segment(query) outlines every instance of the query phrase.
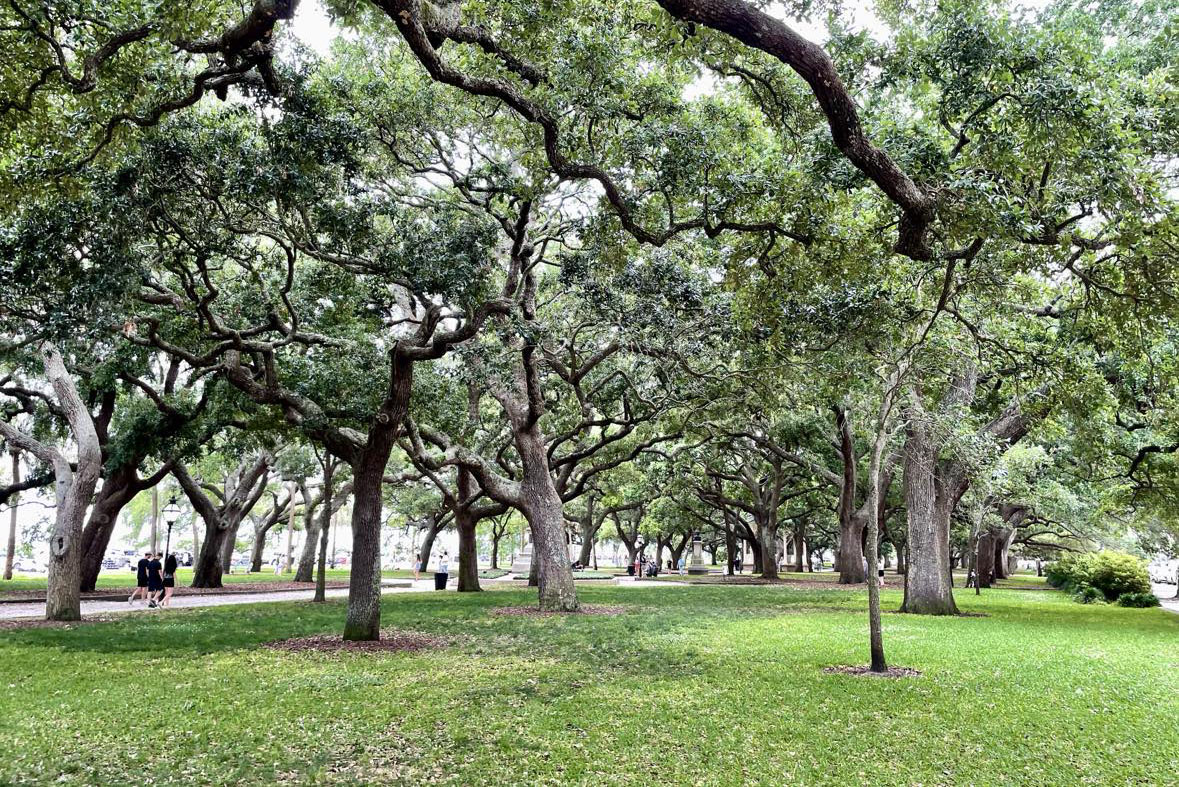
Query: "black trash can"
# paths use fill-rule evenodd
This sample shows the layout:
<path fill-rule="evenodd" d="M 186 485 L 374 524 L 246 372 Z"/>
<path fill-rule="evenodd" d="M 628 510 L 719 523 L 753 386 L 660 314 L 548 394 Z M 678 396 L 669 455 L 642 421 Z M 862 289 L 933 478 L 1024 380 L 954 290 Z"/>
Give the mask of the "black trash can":
<path fill-rule="evenodd" d="M 448 573 L 444 572 L 434 572 L 434 584 L 435 590 L 445 590 L 448 577 Z"/>
<path fill-rule="evenodd" d="M 627 565 L 627 576 L 635 576 L 635 567 L 633 563 Z"/>

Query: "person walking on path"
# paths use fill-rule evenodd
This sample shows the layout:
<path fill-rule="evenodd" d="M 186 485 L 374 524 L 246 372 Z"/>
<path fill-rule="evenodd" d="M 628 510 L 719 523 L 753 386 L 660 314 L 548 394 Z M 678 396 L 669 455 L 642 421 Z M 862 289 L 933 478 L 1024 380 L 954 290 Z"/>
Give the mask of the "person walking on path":
<path fill-rule="evenodd" d="M 163 596 L 159 603 L 160 606 L 166 607 L 170 606 L 171 599 L 173 595 L 175 587 L 175 575 L 177 568 L 177 560 L 175 554 L 169 554 L 164 562 L 162 579 L 163 589 Z"/>
<path fill-rule="evenodd" d="M 149 593 L 148 566 L 152 556 L 149 551 L 138 562 L 136 567 L 137 575 L 137 586 L 128 598 L 128 603 L 133 604 L 137 596 L 142 595 L 143 601 L 149 601 Z"/>
<path fill-rule="evenodd" d="M 414 572 L 414 580 L 417 581 L 420 579 L 420 574 L 422 566 L 422 562 L 420 558 L 415 559 L 413 570 Z"/>
<path fill-rule="evenodd" d="M 158 606 L 158 598 L 162 593 L 164 588 L 162 574 L 162 565 L 160 560 L 161 554 L 158 553 L 152 557 L 147 567 L 148 583 L 148 606 L 154 608 Z"/>

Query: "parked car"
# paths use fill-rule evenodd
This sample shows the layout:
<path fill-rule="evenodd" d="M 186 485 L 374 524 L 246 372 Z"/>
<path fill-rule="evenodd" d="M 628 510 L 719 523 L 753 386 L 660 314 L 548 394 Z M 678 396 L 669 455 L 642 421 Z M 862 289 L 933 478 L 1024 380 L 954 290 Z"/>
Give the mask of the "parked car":
<path fill-rule="evenodd" d="M 1160 562 L 1151 563 L 1148 567 L 1149 574 L 1152 582 L 1158 584 L 1172 584 L 1176 582 L 1177 574 L 1179 571 L 1179 564 L 1175 561 L 1171 561 L 1166 563 Z"/>

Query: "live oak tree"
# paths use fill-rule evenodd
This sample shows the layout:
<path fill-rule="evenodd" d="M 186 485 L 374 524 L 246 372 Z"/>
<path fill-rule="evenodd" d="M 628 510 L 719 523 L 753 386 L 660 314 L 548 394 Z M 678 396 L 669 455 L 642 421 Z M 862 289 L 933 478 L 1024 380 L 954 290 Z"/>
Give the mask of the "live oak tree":
<path fill-rule="evenodd" d="M 204 535 L 199 553 L 194 556 L 194 573 L 192 586 L 200 588 L 217 588 L 222 586 L 222 576 L 228 569 L 226 557 L 232 555 L 239 527 L 264 494 L 275 460 L 274 453 L 268 448 L 259 448 L 245 455 L 225 475 L 224 483 L 220 485 L 204 478 L 194 477 L 185 463 L 177 463 L 171 471 L 184 494 L 204 523 Z"/>
<path fill-rule="evenodd" d="M 76 446 L 76 459 L 71 463 L 63 447 L 45 442 L 23 431 L 5 418 L 0 420 L 0 434 L 8 443 L 32 454 L 53 469 L 56 509 L 49 541 L 49 559 L 45 614 L 47 620 L 79 620 L 81 616 L 80 602 L 81 542 L 83 519 L 101 471 L 101 450 L 92 415 L 82 400 L 72 376 L 67 370 L 60 351 L 47 341 L 40 344 L 45 379 L 52 392 L 52 399 L 69 425 L 69 437 Z"/>
<path fill-rule="evenodd" d="M 316 117 L 290 112 L 273 135 L 257 136 L 250 126 L 223 116 L 216 128 L 173 129 L 170 139 L 146 151 L 136 192 L 147 242 L 161 258 L 139 295 L 138 332 L 128 340 L 180 358 L 199 373 L 219 375 L 253 402 L 275 408 L 289 424 L 351 465 L 353 473 L 353 565 L 346 637 L 375 638 L 379 627 L 379 557 L 381 488 L 387 462 L 409 405 L 413 364 L 443 356 L 453 345 L 470 337 L 503 300 L 480 289 L 478 275 L 491 239 L 489 224 L 441 206 L 433 223 L 421 223 L 397 197 L 355 204 L 341 192 L 344 170 L 361 166 L 350 152 L 352 127 L 314 126 Z M 332 135 L 337 147 L 318 147 L 319 165 L 291 167 L 274 182 L 258 164 L 277 155 L 303 154 L 292 135 L 311 128 Z M 202 153 L 219 148 L 232 154 L 217 168 L 206 167 Z M 322 296 L 323 286 L 330 286 L 333 297 Z M 455 302 L 439 297 L 452 292 Z"/>

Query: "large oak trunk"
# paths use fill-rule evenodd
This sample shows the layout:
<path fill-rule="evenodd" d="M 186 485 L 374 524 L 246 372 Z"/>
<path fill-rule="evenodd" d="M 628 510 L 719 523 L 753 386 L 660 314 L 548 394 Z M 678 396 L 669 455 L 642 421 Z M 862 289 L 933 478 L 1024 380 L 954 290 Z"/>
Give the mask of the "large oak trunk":
<path fill-rule="evenodd" d="M 227 539 L 231 538 L 230 532 L 231 528 L 218 519 L 205 523 L 205 536 L 194 565 L 194 574 L 191 586 L 195 588 L 221 588 L 223 572 L 222 554 Z"/>
<path fill-rule="evenodd" d="M 839 584 L 857 584 L 865 582 L 865 556 L 863 548 L 863 541 L 865 532 L 864 521 L 862 517 L 853 515 L 841 522 L 838 555 Z"/>
<path fill-rule="evenodd" d="M 671 557 L 673 567 L 678 568 L 681 559 L 690 541 L 690 535 L 684 535 L 681 539 L 677 546 L 674 542 L 670 547 Z"/>
<path fill-rule="evenodd" d="M 83 517 L 97 481 L 101 462 L 99 450 L 95 439 L 91 457 L 79 458 L 77 471 L 67 483 L 69 488 L 65 495 L 58 494 L 58 508 L 50 541 L 46 601 L 46 619 L 61 621 L 81 619 L 80 600 L 81 552 L 80 545 Z"/>
<path fill-rule="evenodd" d="M 239 520 L 231 529 L 227 531 L 226 537 L 223 541 L 220 555 L 222 568 L 224 574 L 231 573 L 231 566 L 234 552 L 236 548 L 237 538 L 237 532 L 241 524 Z"/>
<path fill-rule="evenodd" d="M 856 514 L 856 502 L 857 462 L 849 412 L 846 408 L 839 406 L 835 408 L 840 440 L 839 444 L 842 466 L 838 511 L 840 530 L 836 559 L 836 567 L 839 573 L 839 584 L 859 584 L 864 582 L 866 569 L 864 547 L 865 516 Z"/>
<path fill-rule="evenodd" d="M 580 547 L 578 558 L 579 564 L 583 566 L 589 565 L 592 557 L 592 553 L 596 538 L 596 533 L 587 537 L 583 537 L 583 541 Z"/>
<path fill-rule="evenodd" d="M 136 484 L 136 467 L 123 465 L 112 472 L 103 482 L 81 536 L 82 552 L 80 570 L 80 589 L 85 592 L 94 590 L 105 556 L 115 529 L 120 512 L 135 496 L 139 490 Z"/>
<path fill-rule="evenodd" d="M 458 561 L 459 567 L 458 592 L 480 592 L 477 544 L 477 527 L 478 519 L 469 502 L 474 494 L 474 479 L 468 468 L 459 468 L 457 472 L 457 504 L 455 508 L 455 518 L 458 535 Z"/>
<path fill-rule="evenodd" d="M 729 520 L 727 511 L 725 517 L 726 526 L 725 531 L 727 566 L 724 574 L 732 576 L 734 573 L 734 564 L 738 551 L 738 540 L 733 528 Z"/>
<path fill-rule="evenodd" d="M 746 542 L 752 555 L 753 563 L 752 572 L 759 575 L 763 575 L 764 571 L 764 560 L 759 540 L 746 539 Z"/>
<path fill-rule="evenodd" d="M 62 361 L 57 349 L 47 344 L 42 350 L 47 376 L 67 417 L 74 438 L 78 446 L 76 471 L 71 469 L 58 451 L 53 458 L 55 475 L 57 508 L 50 543 L 46 601 L 46 620 L 79 620 L 81 616 L 80 604 L 81 540 L 85 512 L 90 503 L 101 471 L 102 454 L 94 423 Z"/>
<path fill-rule="evenodd" d="M 477 555 L 476 520 L 468 509 L 462 509 L 457 512 L 455 517 L 458 534 L 458 592 L 471 592 L 480 591 L 478 562 Z"/>
<path fill-rule="evenodd" d="M 347 616 L 343 636 L 347 640 L 379 640 L 380 618 L 380 531 L 382 523 L 382 477 L 388 456 L 386 452 L 376 457 L 364 456 L 354 469 L 354 496 L 352 516 L 352 529 L 353 547 Z"/>
<path fill-rule="evenodd" d="M 319 535 L 318 568 L 316 580 L 316 586 L 313 602 L 326 602 L 326 557 L 328 549 L 329 533 L 331 526 L 331 520 L 335 512 L 335 507 L 333 503 L 333 479 L 336 463 L 336 459 L 328 453 L 323 462 L 324 473 L 323 478 L 324 489 L 322 503 L 323 507 L 318 530 Z"/>
<path fill-rule="evenodd" d="M 777 525 L 771 518 L 759 523 L 758 546 L 760 560 L 759 573 L 765 579 L 779 579 L 777 540 Z"/>
<path fill-rule="evenodd" d="M 314 571 L 319 542 L 319 534 L 320 520 L 314 516 L 310 496 L 304 488 L 304 540 L 295 572 L 294 581 L 299 582 L 309 583 L 314 581 Z"/>
<path fill-rule="evenodd" d="M 353 466 L 353 495 L 352 528 L 353 550 L 350 578 L 347 615 L 343 635 L 344 640 L 378 640 L 380 631 L 382 494 L 383 476 L 395 441 L 408 412 L 412 388 L 413 360 L 395 354 L 392 363 L 389 394 L 371 425 L 365 447 L 355 455 Z"/>
<path fill-rule="evenodd" d="M 567 548 L 563 505 L 550 474 L 545 443 L 536 426 L 532 425 L 529 429 L 515 431 L 515 442 L 523 467 L 522 496 L 525 503 L 524 513 L 530 527 L 533 543 L 533 555 L 536 562 L 540 609 L 548 611 L 577 611 L 578 605 L 572 571 Z"/>
<path fill-rule="evenodd" d="M 418 557 L 423 571 L 427 571 L 436 537 L 442 528 L 437 524 L 438 518 L 431 520 L 427 528 L 418 552 Z"/>
<path fill-rule="evenodd" d="M 258 573 L 262 570 L 263 553 L 265 546 L 266 538 L 269 533 L 269 528 L 265 529 L 255 528 L 255 535 L 251 550 L 251 559 L 250 572 Z"/>
<path fill-rule="evenodd" d="M 15 493 L 9 499 L 10 510 L 9 515 L 9 527 L 7 537 L 7 547 L 4 572 L 4 580 L 12 580 L 15 555 L 18 518 L 17 513 L 17 505 L 19 494 Z M 11 452 L 12 466 L 12 481 L 15 486 L 20 483 L 20 451 L 14 448 Z"/>
<path fill-rule="evenodd" d="M 908 562 L 902 611 L 915 614 L 952 615 L 958 612 L 953 596 L 949 563 L 949 523 L 952 505 L 938 493 L 936 475 L 936 452 L 927 424 L 919 417 L 909 417 L 904 450 L 904 493 L 908 514 Z"/>
<path fill-rule="evenodd" d="M 983 531 L 978 537 L 975 575 L 976 587 L 988 588 L 992 586 L 995 575 L 996 540 L 994 534 L 989 531 Z"/>
<path fill-rule="evenodd" d="M 1010 547 L 1014 540 L 1016 533 L 1015 528 L 1001 528 L 996 531 L 995 546 L 994 575 L 995 579 L 1005 579 L 1010 577 Z"/>

